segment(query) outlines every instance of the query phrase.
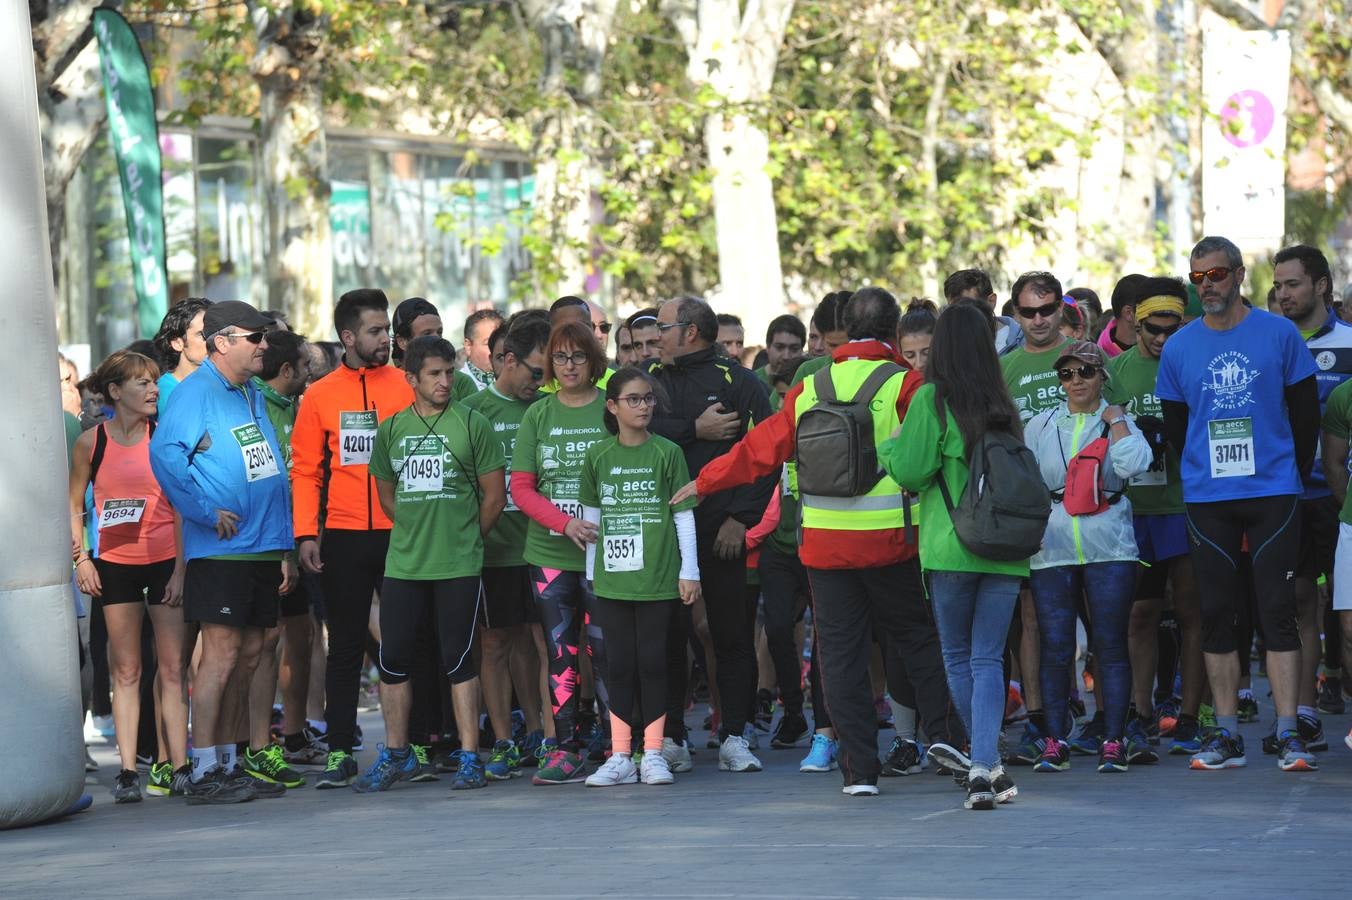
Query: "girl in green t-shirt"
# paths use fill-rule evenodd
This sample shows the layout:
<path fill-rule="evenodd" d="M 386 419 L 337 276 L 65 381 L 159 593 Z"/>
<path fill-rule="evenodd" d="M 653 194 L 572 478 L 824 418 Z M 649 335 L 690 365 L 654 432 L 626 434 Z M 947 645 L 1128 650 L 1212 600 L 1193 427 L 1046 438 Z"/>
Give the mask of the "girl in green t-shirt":
<path fill-rule="evenodd" d="M 639 369 L 628 367 L 613 375 L 606 388 L 605 428 L 614 436 L 591 446 L 586 453 L 579 495 L 585 520 L 596 527 L 596 536 L 586 549 L 586 571 L 594 586 L 596 614 L 607 650 L 612 746 L 612 757 L 585 782 L 591 787 L 633 783 L 669 784 L 675 779 L 661 751 L 666 717 L 666 644 L 669 621 L 680 612 L 674 597 L 689 606 L 701 595 L 696 551 L 693 500 L 671 505 L 668 500 L 690 478 L 684 456 L 675 444 L 647 431 L 656 403 L 653 382 Z M 641 728 L 644 751 L 640 768 L 631 759 L 632 733 Z"/>

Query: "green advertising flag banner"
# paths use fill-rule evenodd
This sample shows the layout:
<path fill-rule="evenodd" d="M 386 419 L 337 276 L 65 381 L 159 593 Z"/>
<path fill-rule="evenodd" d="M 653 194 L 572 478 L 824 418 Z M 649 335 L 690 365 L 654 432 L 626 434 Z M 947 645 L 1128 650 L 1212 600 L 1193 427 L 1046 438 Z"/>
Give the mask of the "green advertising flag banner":
<path fill-rule="evenodd" d="M 142 338 L 154 337 L 166 312 L 168 293 L 162 196 L 161 161 L 153 95 L 148 67 L 136 37 L 125 17 L 112 9 L 100 8 L 93 11 L 93 25 L 99 48 L 111 141 L 118 162 L 130 247 L 137 301 L 138 334 Z"/>

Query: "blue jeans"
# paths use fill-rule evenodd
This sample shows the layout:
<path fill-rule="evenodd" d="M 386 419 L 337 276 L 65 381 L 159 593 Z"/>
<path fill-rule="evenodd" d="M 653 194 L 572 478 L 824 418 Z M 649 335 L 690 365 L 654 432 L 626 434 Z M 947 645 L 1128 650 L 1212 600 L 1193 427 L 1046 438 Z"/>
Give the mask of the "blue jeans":
<path fill-rule="evenodd" d="M 930 589 L 950 695 L 971 737 L 971 760 L 992 768 L 1000 762 L 998 743 L 1005 709 L 1006 697 L 1003 668 L 1003 653 L 1021 581 L 1015 576 L 975 573 L 934 571 L 930 573 Z"/>
<path fill-rule="evenodd" d="M 1105 562 L 1033 570 L 1030 576 L 1041 642 L 1040 680 L 1047 726 L 1054 737 L 1064 739 L 1072 664 L 1075 652 L 1075 629 L 1079 597 L 1083 594 L 1087 602 L 1092 646 L 1103 691 L 1106 739 L 1121 740 L 1131 696 L 1131 673 L 1128 648 L 1128 626 L 1133 599 L 1137 564 L 1133 562 Z"/>

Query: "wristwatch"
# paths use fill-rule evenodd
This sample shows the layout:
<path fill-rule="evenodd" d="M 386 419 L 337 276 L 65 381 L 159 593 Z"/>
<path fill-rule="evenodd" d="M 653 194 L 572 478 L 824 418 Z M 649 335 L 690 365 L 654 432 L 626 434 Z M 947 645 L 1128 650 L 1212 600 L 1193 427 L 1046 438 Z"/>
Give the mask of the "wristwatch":
<path fill-rule="evenodd" d="M 1107 422 L 1109 429 L 1119 423 L 1124 423 L 1128 421 L 1127 415 L 1120 415 Z"/>

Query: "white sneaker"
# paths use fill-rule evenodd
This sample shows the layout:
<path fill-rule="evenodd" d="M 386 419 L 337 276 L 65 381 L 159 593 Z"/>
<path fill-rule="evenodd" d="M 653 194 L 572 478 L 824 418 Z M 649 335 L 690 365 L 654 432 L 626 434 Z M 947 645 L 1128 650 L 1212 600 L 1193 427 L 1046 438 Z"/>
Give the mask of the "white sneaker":
<path fill-rule="evenodd" d="M 759 759 L 751 753 L 746 740 L 742 737 L 737 735 L 731 735 L 722 742 L 719 751 L 719 769 L 723 771 L 742 772 L 758 772 L 762 770 L 762 765 Z"/>
<path fill-rule="evenodd" d="M 875 796 L 879 794 L 879 790 L 876 784 L 851 784 L 843 786 L 842 791 L 845 795 L 856 796 Z"/>
<path fill-rule="evenodd" d="M 665 785 L 674 783 L 674 778 L 665 756 L 661 753 L 644 753 L 640 766 L 642 783 L 649 785 Z"/>
<path fill-rule="evenodd" d="M 686 773 L 693 770 L 693 762 L 687 741 L 677 742 L 669 737 L 664 737 L 662 745 L 661 755 L 668 763 L 670 771 L 676 773 Z"/>
<path fill-rule="evenodd" d="M 629 754 L 615 753 L 595 772 L 585 779 L 585 785 L 590 786 L 611 786 L 637 783 L 639 779 L 637 770 Z"/>
<path fill-rule="evenodd" d="M 752 723 L 749 722 L 744 726 L 743 737 L 750 749 L 754 750 L 759 749 L 760 744 L 758 734 L 756 729 Z"/>

